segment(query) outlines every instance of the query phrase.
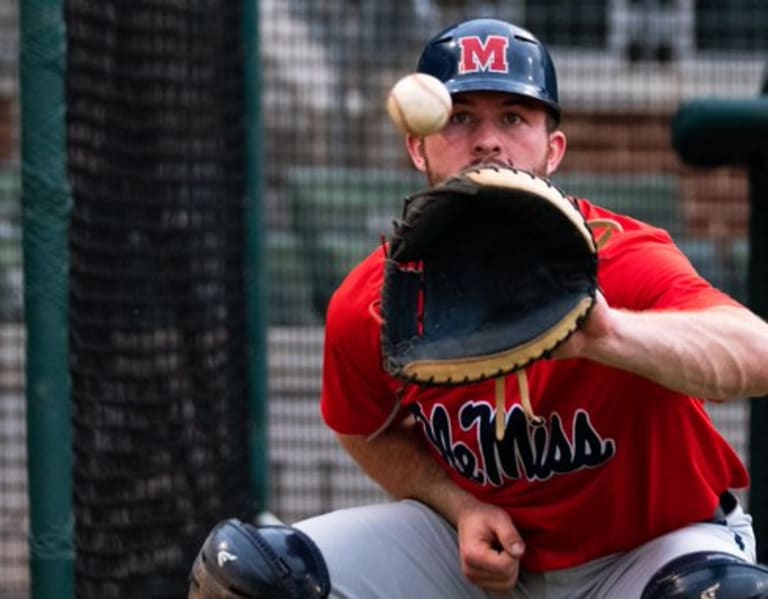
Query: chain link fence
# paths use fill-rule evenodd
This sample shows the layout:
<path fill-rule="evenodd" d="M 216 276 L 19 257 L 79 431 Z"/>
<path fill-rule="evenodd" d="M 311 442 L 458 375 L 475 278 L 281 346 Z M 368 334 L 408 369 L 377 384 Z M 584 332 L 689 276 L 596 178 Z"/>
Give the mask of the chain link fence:
<path fill-rule="evenodd" d="M 264 198 L 267 250 L 271 508 L 280 518 L 291 521 L 335 508 L 382 500 L 386 496 L 358 470 L 320 421 L 319 401 L 324 311 L 332 291 L 350 267 L 378 246 L 406 193 L 424 184 L 409 164 L 402 140 L 387 119 L 383 105 L 390 85 L 413 68 L 424 41 L 440 29 L 466 17 L 496 15 L 530 28 L 550 47 L 559 72 L 564 129 L 569 139 L 569 152 L 556 179 L 564 189 L 668 228 L 699 270 L 716 285 L 746 302 L 748 186 L 743 171 L 729 168 L 704 171 L 683 166 L 669 146 L 669 121 L 681 102 L 699 96 L 754 96 L 759 92 L 768 53 L 768 5 L 761 0 L 583 0 L 508 0 L 504 1 L 420 0 L 386 3 L 375 0 L 261 0 L 260 12 Z M 0 379 L 0 597 L 22 599 L 28 593 L 26 461 L 19 172 L 17 0 L 0 0 Z M 746 461 L 748 408 L 744 402 L 711 408 L 717 425 Z"/>

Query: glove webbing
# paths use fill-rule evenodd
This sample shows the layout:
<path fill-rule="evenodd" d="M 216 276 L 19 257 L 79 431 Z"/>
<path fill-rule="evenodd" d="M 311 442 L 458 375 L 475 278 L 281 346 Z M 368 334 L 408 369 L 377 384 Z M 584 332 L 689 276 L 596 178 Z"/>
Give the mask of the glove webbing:
<path fill-rule="evenodd" d="M 502 441 L 505 433 L 506 419 L 506 407 L 505 376 L 501 376 L 495 379 L 496 429 L 496 437 L 498 441 Z M 520 396 L 520 404 L 526 416 L 530 422 L 536 425 L 544 423 L 544 418 L 535 414 L 531 404 L 527 376 L 524 368 L 516 372 Z M 598 250 L 605 246 L 614 233 L 623 231 L 621 224 L 611 219 L 595 219 L 586 223 L 593 231 L 604 228 L 603 234 L 598 237 L 596 243 Z"/>

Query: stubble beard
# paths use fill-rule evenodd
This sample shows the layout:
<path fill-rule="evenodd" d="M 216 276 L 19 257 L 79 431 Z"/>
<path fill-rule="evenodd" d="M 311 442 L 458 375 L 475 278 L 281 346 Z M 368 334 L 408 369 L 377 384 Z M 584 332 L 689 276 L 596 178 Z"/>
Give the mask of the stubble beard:
<path fill-rule="evenodd" d="M 458 173 L 438 173 L 432 166 L 422 147 L 422 157 L 424 161 L 425 169 L 425 173 L 430 186 L 433 186 L 453 176 Z M 506 168 L 515 168 L 515 166 L 511 161 L 507 162 L 496 159 L 493 156 L 488 158 L 474 161 L 466 165 L 464 168 L 478 168 L 486 166 L 492 166 Z M 548 175 L 548 164 L 546 155 L 537 166 L 532 169 L 525 169 L 540 177 L 546 178 Z"/>

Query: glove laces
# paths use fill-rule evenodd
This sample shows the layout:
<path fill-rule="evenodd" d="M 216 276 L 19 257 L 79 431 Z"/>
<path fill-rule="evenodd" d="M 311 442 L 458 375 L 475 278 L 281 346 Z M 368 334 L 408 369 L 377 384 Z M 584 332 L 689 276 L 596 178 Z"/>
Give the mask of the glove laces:
<path fill-rule="evenodd" d="M 600 250 L 605 246 L 614 234 L 623 232 L 623 226 L 617 221 L 612 219 L 604 218 L 602 219 L 592 219 L 586 223 L 595 237 L 595 241 L 597 249 Z M 600 235 L 596 234 L 598 230 L 603 230 Z"/>
<path fill-rule="evenodd" d="M 505 376 L 500 376 L 495 379 L 496 418 L 495 416 L 496 429 L 496 437 L 497 441 L 502 441 L 505 435 L 506 415 L 506 407 Z M 535 425 L 539 425 L 544 423 L 544 418 L 535 414 L 531 406 L 527 375 L 525 369 L 517 370 L 516 373 L 520 396 L 520 404 L 529 422 Z"/>

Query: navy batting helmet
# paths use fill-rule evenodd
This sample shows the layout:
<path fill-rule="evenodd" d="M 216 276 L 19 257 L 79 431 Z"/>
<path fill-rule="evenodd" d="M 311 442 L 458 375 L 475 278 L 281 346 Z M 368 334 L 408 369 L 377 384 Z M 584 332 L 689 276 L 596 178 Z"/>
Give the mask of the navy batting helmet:
<path fill-rule="evenodd" d="M 551 58 L 546 48 L 535 36 L 526 30 L 504 21 L 490 18 L 478 18 L 459 23 L 442 31 L 428 42 L 419 61 L 417 70 L 431 75 L 443 81 L 452 94 L 469 91 L 498 91 L 511 93 L 541 101 L 559 121 L 560 116 L 556 72 Z"/>
<path fill-rule="evenodd" d="M 715 599 L 768 599 L 768 568 L 756 564 L 752 564 L 726 553 L 705 551 L 686 555 L 676 558 L 656 572 L 643 591 L 641 599 Z"/>
<path fill-rule="evenodd" d="M 330 581 L 326 565 L 320 550 L 306 534 L 295 528 L 285 525 L 255 526 L 233 518 L 217 524 L 206 539 L 195 560 L 190 575 L 189 599 L 324 599 L 330 591 Z"/>

